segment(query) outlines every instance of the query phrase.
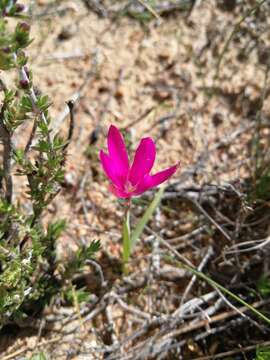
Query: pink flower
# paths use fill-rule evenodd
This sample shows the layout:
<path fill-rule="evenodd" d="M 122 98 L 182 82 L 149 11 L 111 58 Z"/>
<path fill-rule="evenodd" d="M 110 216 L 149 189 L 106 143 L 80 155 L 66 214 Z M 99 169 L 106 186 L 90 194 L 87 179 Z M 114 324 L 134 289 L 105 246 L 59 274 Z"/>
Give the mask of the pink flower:
<path fill-rule="evenodd" d="M 107 139 L 108 149 L 108 155 L 102 149 L 100 152 L 100 158 L 105 174 L 111 182 L 110 187 L 110 191 L 118 197 L 121 198 L 130 198 L 133 196 L 137 196 L 150 189 L 164 182 L 174 174 L 178 167 L 179 163 L 173 166 L 159 172 L 153 175 L 149 175 L 154 164 L 156 153 L 155 145 L 152 139 L 149 137 L 142 139 L 136 151 L 132 165 L 130 166 L 126 147 L 122 136 L 119 130 L 113 125 L 111 125 L 109 130 Z"/>

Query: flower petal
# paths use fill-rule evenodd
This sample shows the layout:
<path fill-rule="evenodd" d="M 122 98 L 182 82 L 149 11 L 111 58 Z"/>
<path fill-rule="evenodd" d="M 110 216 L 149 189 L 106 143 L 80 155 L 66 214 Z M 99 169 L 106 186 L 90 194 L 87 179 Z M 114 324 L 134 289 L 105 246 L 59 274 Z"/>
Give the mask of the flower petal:
<path fill-rule="evenodd" d="M 144 177 L 147 174 L 149 174 L 153 166 L 155 160 L 156 152 L 155 145 L 153 141 L 150 137 L 146 138 L 143 138 L 140 143 L 136 151 L 132 166 L 131 167 L 129 175 L 129 180 L 133 186 L 137 185 Z"/>
<path fill-rule="evenodd" d="M 118 186 L 122 187 L 121 186 L 121 182 L 118 177 L 116 172 L 115 169 L 114 163 L 113 163 L 108 155 L 102 150 L 101 150 L 99 154 L 100 156 L 100 160 L 103 167 L 105 173 L 110 180 Z"/>
<path fill-rule="evenodd" d="M 164 182 L 172 176 L 176 171 L 179 166 L 179 163 L 175 165 L 159 172 L 151 176 L 152 175 L 146 175 L 143 180 L 139 183 L 136 189 L 133 193 L 133 195 L 139 195 L 148 190 L 159 185 Z"/>
<path fill-rule="evenodd" d="M 109 187 L 109 189 L 116 197 L 121 198 L 129 198 L 131 195 L 121 190 L 114 185 L 112 184 L 110 184 Z"/>
<path fill-rule="evenodd" d="M 126 179 L 128 175 L 129 167 L 129 163 L 128 156 L 125 144 L 122 136 L 119 130 L 113 125 L 111 125 L 109 129 L 107 140 L 109 156 L 113 163 L 116 171 L 121 177 Z"/>

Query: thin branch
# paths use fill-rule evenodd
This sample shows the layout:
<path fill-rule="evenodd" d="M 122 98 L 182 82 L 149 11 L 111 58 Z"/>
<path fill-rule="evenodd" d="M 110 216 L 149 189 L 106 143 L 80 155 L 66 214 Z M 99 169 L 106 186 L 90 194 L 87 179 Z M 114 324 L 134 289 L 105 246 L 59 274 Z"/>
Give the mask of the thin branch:
<path fill-rule="evenodd" d="M 70 143 L 73 136 L 74 128 L 74 121 L 75 123 L 74 114 L 74 104 L 75 104 L 73 100 L 68 100 L 66 104 L 67 104 L 69 110 L 70 118 L 69 130 L 67 139 L 66 143 L 63 148 L 63 152 L 66 153 L 66 151 Z"/>
<path fill-rule="evenodd" d="M 3 105 L 0 114 L 0 138 L 3 143 L 4 150 L 3 157 L 3 175 L 5 183 L 5 197 L 6 201 L 10 204 L 12 203 L 13 187 L 13 180 L 11 174 L 11 164 L 13 148 L 11 134 L 7 128 L 4 123 L 4 117 L 5 105 Z"/>
<path fill-rule="evenodd" d="M 27 153 L 28 153 L 30 149 L 36 133 L 38 123 L 37 118 L 38 117 L 35 117 L 32 129 L 30 135 L 30 136 L 24 150 L 25 155 L 27 155 Z"/>
<path fill-rule="evenodd" d="M 148 12 L 152 14 L 157 20 L 161 21 L 161 18 L 153 8 L 146 2 L 142 0 L 137 0 L 140 4 L 148 10 Z"/>
<path fill-rule="evenodd" d="M 174 315 L 175 317 L 180 315 L 182 311 L 182 306 L 187 296 L 194 284 L 196 280 L 196 275 L 193 275 L 188 285 L 185 290 L 181 300 L 181 303 L 179 309 L 174 312 Z M 213 250 L 212 246 L 209 246 L 209 247 L 201 262 L 198 267 L 198 271 L 202 271 L 205 266 L 213 254 Z"/>
<path fill-rule="evenodd" d="M 102 269 L 102 268 L 98 263 L 98 262 L 92 259 L 86 259 L 85 263 L 88 265 L 95 267 L 96 271 L 98 274 L 100 278 L 101 286 L 102 287 L 106 286 L 106 283 Z"/>

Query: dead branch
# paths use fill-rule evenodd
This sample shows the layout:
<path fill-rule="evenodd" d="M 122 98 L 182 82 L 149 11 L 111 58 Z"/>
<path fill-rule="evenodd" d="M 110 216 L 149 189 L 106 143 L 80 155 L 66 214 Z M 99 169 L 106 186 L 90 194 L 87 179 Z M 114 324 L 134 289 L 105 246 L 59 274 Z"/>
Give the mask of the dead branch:
<path fill-rule="evenodd" d="M 70 119 L 69 130 L 66 142 L 63 148 L 63 152 L 66 153 L 68 147 L 71 141 L 73 135 L 74 129 L 74 120 L 75 122 L 74 115 L 74 102 L 73 100 L 69 100 L 67 103 L 68 109 L 69 109 Z"/>

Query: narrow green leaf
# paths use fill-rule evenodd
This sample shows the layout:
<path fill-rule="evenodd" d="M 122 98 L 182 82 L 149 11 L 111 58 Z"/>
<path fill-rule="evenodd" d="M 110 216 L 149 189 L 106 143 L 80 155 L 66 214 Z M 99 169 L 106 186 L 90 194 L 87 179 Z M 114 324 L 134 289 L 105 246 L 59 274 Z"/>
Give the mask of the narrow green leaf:
<path fill-rule="evenodd" d="M 199 278 L 203 279 L 204 280 L 213 287 L 218 289 L 225 294 L 229 296 L 236 301 L 246 307 L 256 315 L 263 320 L 269 325 L 270 325 L 270 318 L 269 318 L 261 312 L 248 303 L 240 297 L 221 285 L 209 277 L 205 274 L 189 265 L 185 264 L 182 264 L 183 267 L 190 271 Z"/>
<path fill-rule="evenodd" d="M 139 238 L 143 231 L 145 226 L 148 222 L 152 216 L 154 212 L 158 206 L 161 200 L 164 191 L 164 187 L 161 187 L 157 193 L 156 194 L 153 200 L 145 212 L 143 216 L 139 221 L 136 226 L 132 234 L 130 244 L 131 250 L 131 252 L 134 247 L 137 240 Z"/>

